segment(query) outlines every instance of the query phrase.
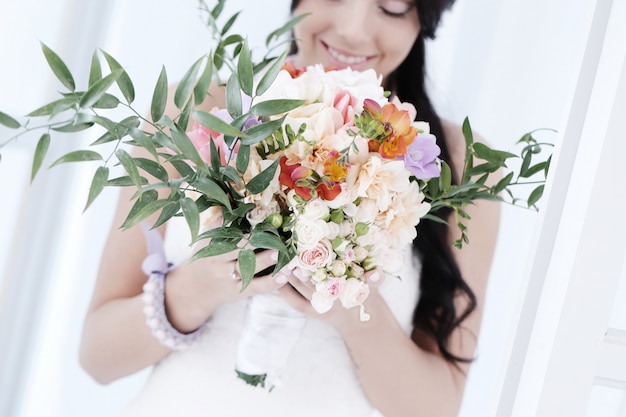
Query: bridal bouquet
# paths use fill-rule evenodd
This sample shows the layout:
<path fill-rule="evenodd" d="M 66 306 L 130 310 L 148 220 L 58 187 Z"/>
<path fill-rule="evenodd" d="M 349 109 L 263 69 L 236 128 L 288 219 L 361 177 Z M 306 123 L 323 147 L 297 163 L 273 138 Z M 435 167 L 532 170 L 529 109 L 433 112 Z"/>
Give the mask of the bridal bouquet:
<path fill-rule="evenodd" d="M 416 238 L 416 225 L 424 218 L 444 222 L 433 213 L 442 207 L 451 207 L 460 233 L 456 246 L 467 243 L 464 208 L 478 198 L 520 203 L 510 189 L 532 175 L 546 174 L 550 160 L 532 163 L 542 146 L 529 132 L 520 139 L 521 155 L 495 150 L 474 141 L 467 118 L 463 126 L 467 151 L 460 185 L 452 184 L 450 167 L 438 157 L 440 150 L 426 123 L 415 121 L 417 113 L 413 106 L 388 97 L 374 71 L 333 70 L 315 66 L 297 69 L 287 61 L 287 50 L 278 57 L 267 56 L 255 63 L 243 36 L 228 33 L 236 14 L 220 30 L 216 24 L 225 0 L 220 0 L 212 10 L 203 3 L 217 43 L 215 51 L 197 60 L 178 83 L 173 99 L 178 115 L 165 114 L 168 91 L 167 74 L 164 67 L 154 88 L 149 118 L 141 118 L 133 107 L 134 89 L 129 75 L 109 53 L 94 53 L 87 88 L 77 89 L 71 73 L 58 54 L 42 44 L 45 60 L 66 90 L 62 97 L 31 112 L 24 123 L 0 111 L 0 125 L 22 130 L 0 146 L 36 129 L 44 129 L 35 151 L 32 172 L 33 179 L 42 165 L 55 132 L 100 131 L 100 135 L 87 149 L 72 151 L 51 164 L 98 161 L 87 199 L 87 208 L 107 185 L 136 187 L 135 202 L 122 227 L 132 227 L 157 212 L 156 228 L 175 216 L 184 217 L 197 250 L 192 259 L 237 251 L 242 290 L 254 279 L 256 249 L 271 249 L 279 251 L 274 273 L 286 267 L 302 280 L 310 280 L 316 288 L 311 305 L 322 314 L 338 301 L 346 308 L 359 307 L 362 321 L 370 319 L 362 305 L 368 295 L 367 272 L 376 269 L 395 276 L 402 264 L 403 248 Z M 225 86 L 226 108 L 205 111 L 200 109 L 212 81 Z M 510 172 L 495 185 L 486 184 L 490 174 L 506 167 L 506 160 L 521 157 L 521 169 Z M 268 36 L 268 45 L 290 30 L 302 17 L 296 17 Z M 107 110 L 127 106 L 133 113 L 118 121 L 106 117 Z M 253 384 L 263 384 L 264 372 L 242 371 L 240 376 Z M 263 347 L 253 339 L 243 351 L 243 363 Z M 542 183 L 530 193 L 526 206 L 533 207 L 543 192 Z M 121 144 L 144 149 L 151 157 L 133 157 Z M 126 174 L 112 179 L 110 165 L 121 164 Z M 264 336 L 270 325 L 258 327 L 253 335 Z M 32 128 L 30 120 L 48 118 L 44 124 Z M 164 166 L 172 165 L 178 174 L 171 178 Z M 225 83 L 219 76 L 224 66 L 229 70 Z M 122 94 L 121 98 L 110 91 L 115 85 Z M 169 190 L 169 195 L 159 197 L 157 190 Z M 103 74 L 102 56 L 110 71 Z M 297 329 L 290 335 L 297 341 Z M 104 146 L 102 154 L 93 149 Z"/>
<path fill-rule="evenodd" d="M 438 159 L 439 149 L 425 123 L 413 122 L 416 112 L 411 104 L 389 102 L 381 85 L 381 80 L 374 71 L 326 70 L 319 65 L 299 70 L 287 64 L 270 88 L 252 101 L 252 116 L 248 116 L 243 126 L 251 128 L 260 124 L 279 122 L 277 131 L 255 143 L 239 137 L 227 143 L 223 134 L 195 124 L 189 136 L 206 164 L 214 162 L 233 174 L 219 188 L 234 190 L 228 198 L 242 203 L 239 218 L 232 219 L 224 206 L 215 206 L 203 217 L 206 224 L 214 224 L 218 218 L 223 226 L 208 231 L 204 236 L 225 245 L 232 241 L 228 233 L 237 224 L 249 227 L 243 234 L 252 233 L 250 244 L 255 245 L 258 235 L 274 236 L 275 248 L 282 250 L 287 266 L 301 279 L 311 280 L 317 286 L 311 303 L 319 313 L 327 312 L 338 298 L 345 308 L 360 306 L 362 320 L 368 319 L 361 306 L 369 293 L 364 272 L 377 268 L 394 275 L 403 264 L 401 250 L 416 237 L 415 227 L 431 207 L 422 191 L 430 179 L 440 176 L 442 162 Z M 285 113 L 267 115 L 258 109 L 274 107 L 279 102 L 294 108 Z M 242 275 L 246 284 L 251 279 L 249 261 L 240 258 Z M 242 150 L 241 145 L 251 145 L 246 151 L 247 164 L 238 164 Z M 229 113 L 216 108 L 212 113 L 229 121 Z M 254 179 L 265 178 L 265 188 L 257 187 Z M 216 251 L 210 246 L 199 252 L 199 256 Z"/>

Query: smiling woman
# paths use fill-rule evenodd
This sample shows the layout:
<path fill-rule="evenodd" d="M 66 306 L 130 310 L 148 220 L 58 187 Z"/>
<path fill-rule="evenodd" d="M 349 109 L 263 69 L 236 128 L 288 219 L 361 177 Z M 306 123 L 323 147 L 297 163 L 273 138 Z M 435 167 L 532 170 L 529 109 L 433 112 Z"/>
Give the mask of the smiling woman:
<path fill-rule="evenodd" d="M 395 0 L 391 1 L 365 1 L 359 0 L 325 1 L 303 0 L 292 4 L 298 5 L 292 10 L 296 15 L 306 13 L 312 14 L 296 27 L 295 35 L 298 39 L 298 53 L 295 58 L 296 65 L 301 67 L 319 63 L 338 68 L 350 67 L 355 70 L 371 68 L 386 77 L 402 63 L 409 53 L 420 31 L 420 24 L 414 1 Z"/>
<path fill-rule="evenodd" d="M 110 221 L 112 201 L 99 203 L 80 216 L 86 194 L 76 191 L 76 202 L 67 209 L 58 203 L 58 196 L 68 191 L 88 189 L 81 172 L 64 172 L 54 189 L 50 180 L 21 189 L 32 196 L 24 202 L 28 221 L 17 219 L 10 265 L 0 265 L 2 278 L 0 339 L 12 341 L 0 347 L 1 391 L 0 414 L 21 416 L 56 415 L 65 417 L 75 415 L 114 416 L 146 377 L 142 374 L 102 388 L 92 383 L 78 367 L 76 354 L 81 322 L 91 293 L 97 260 Z M 517 135 L 536 126 L 559 127 L 566 96 L 570 87 L 564 74 L 573 68 L 581 48 L 559 48 L 559 38 L 545 35 L 570 30 L 568 39 L 576 39 L 574 28 L 583 27 L 588 10 L 581 6 L 577 9 L 564 0 L 559 5 L 529 4 L 524 6 L 492 5 L 490 15 L 484 13 L 486 5 L 459 3 L 438 35 L 441 40 L 429 44 L 431 87 L 441 114 L 456 123 L 469 114 L 475 126 L 498 148 L 509 148 Z M 71 32 L 62 37 L 58 28 L 31 36 L 34 51 L 38 36 L 66 57 L 72 68 L 81 67 L 85 79 L 92 50 L 97 46 L 110 51 L 124 66 L 138 86 L 137 96 L 146 98 L 138 106 L 148 109 L 153 83 L 165 58 L 171 79 L 180 78 L 187 65 L 205 51 L 205 32 L 193 11 L 165 2 L 109 2 L 105 5 L 86 2 L 79 4 L 57 1 L 58 11 L 72 11 L 76 17 L 64 25 Z M 389 80 L 396 65 L 404 59 L 420 29 L 419 10 L 409 1 L 327 0 L 303 0 L 297 5 L 296 12 L 315 12 L 295 29 L 300 40 L 297 64 L 318 62 L 339 67 L 374 67 Z M 492 273 L 479 346 L 467 387 L 461 416 L 493 415 L 500 372 L 506 363 L 507 335 L 512 321 L 514 303 L 526 257 L 535 215 L 505 210 L 505 221 Z M 289 5 L 285 2 L 281 13 L 259 6 L 228 1 L 229 12 L 245 6 L 239 32 L 259 27 L 259 32 L 249 32 L 250 39 L 255 39 L 287 19 Z M 24 113 L 35 107 L 3 101 L 17 93 L 0 97 L 0 109 L 12 113 Z M 78 48 L 69 40 L 82 38 L 82 33 L 99 33 L 93 28 L 101 28 L 101 37 L 93 37 L 84 48 Z M 24 75 L 14 73 L 1 76 L 2 91 L 11 91 L 13 84 Z M 17 63 L 28 48 L 13 48 L 5 39 L 2 47 Z M 532 60 L 521 52 L 511 57 L 511 51 L 533 51 L 545 64 L 541 69 L 527 63 Z M 87 245 L 97 254 L 78 266 L 75 253 L 84 254 Z M 34 31 L 40 21 L 48 21 L 42 16 L 19 24 Z M 527 32 L 525 22 L 531 20 L 544 31 Z M 25 243 L 35 235 L 41 249 L 34 251 Z M 0 171 L 3 178 L 15 178 L 15 172 Z M 48 260 L 45 248 L 58 247 Z M 556 29 L 553 22 L 567 20 L 568 24 Z M 534 6 L 544 8 L 540 17 L 534 12 Z M 15 9 L 0 16 L 15 16 Z M 37 72 L 28 79 L 45 77 Z M 267 31 L 259 26 L 259 22 L 267 23 Z M 100 396 L 102 406 L 93 407 Z M 41 81 L 38 90 L 48 90 Z M 41 216 L 41 212 L 51 213 L 52 217 Z M 527 80 L 523 85 L 510 81 Z"/>

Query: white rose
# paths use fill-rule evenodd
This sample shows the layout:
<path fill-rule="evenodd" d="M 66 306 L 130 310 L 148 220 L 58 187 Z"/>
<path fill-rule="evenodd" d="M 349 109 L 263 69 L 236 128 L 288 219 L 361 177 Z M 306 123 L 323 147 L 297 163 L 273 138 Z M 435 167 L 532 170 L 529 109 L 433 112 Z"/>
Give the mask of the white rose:
<path fill-rule="evenodd" d="M 256 226 L 257 224 L 261 223 L 271 214 L 279 212 L 279 208 L 278 204 L 274 202 L 275 203 L 265 206 L 257 203 L 256 207 L 246 214 L 246 217 L 252 227 Z"/>
<path fill-rule="evenodd" d="M 312 249 L 323 239 L 327 237 L 328 233 L 328 225 L 326 221 L 320 220 L 311 220 L 301 216 L 297 218 L 294 228 L 294 232 L 296 236 L 297 247 L 300 250 Z"/>
<path fill-rule="evenodd" d="M 333 222 L 328 222 L 327 224 L 328 228 L 327 239 L 332 240 L 339 236 L 340 229 L 339 225 Z"/>
<path fill-rule="evenodd" d="M 346 308 L 351 308 L 357 306 L 362 305 L 367 298 L 369 294 L 369 286 L 365 283 L 355 278 L 351 278 L 346 280 L 341 293 L 339 297 L 343 306 Z"/>
<path fill-rule="evenodd" d="M 374 256 L 376 264 L 386 272 L 392 275 L 398 275 L 401 271 L 404 265 L 405 259 L 405 255 L 403 250 L 399 249 L 392 249 L 388 247 L 379 247 Z"/>
<path fill-rule="evenodd" d="M 321 219 L 325 221 L 327 220 L 330 214 L 329 208 L 325 201 L 319 198 L 311 200 L 306 203 L 302 216 L 303 217 L 312 220 L 316 220 Z"/>

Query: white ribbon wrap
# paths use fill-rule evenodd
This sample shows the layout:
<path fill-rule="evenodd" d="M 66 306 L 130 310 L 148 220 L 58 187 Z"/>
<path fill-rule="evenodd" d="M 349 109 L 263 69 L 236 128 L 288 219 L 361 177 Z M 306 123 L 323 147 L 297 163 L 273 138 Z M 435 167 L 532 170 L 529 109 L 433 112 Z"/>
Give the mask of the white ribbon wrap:
<path fill-rule="evenodd" d="M 247 305 L 242 332 L 239 341 L 236 362 L 236 370 L 248 375 L 267 375 L 265 379 L 265 388 L 270 390 L 281 385 L 280 377 L 287 364 L 289 355 L 299 339 L 307 317 L 290 306 L 278 292 L 274 291 L 268 293 L 255 295 L 250 297 Z"/>

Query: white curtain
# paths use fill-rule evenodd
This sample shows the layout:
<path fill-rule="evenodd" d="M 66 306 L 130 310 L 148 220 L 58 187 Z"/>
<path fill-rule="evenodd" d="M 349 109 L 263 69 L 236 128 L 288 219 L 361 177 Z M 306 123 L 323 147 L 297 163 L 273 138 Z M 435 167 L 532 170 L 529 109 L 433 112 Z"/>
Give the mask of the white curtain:
<path fill-rule="evenodd" d="M 145 376 L 145 372 L 103 388 L 91 381 L 76 363 L 81 323 L 92 291 L 99 255 L 111 221 L 116 192 L 110 189 L 90 209 L 82 213 L 92 170 L 84 167 L 45 168 L 32 186 L 28 183 L 33 145 L 37 137 L 25 137 L 1 150 L 0 175 L 0 395 L 0 415 L 29 416 L 113 416 L 138 389 Z M 429 45 L 429 69 L 431 88 L 441 115 L 459 124 L 468 115 L 474 128 L 496 147 L 507 149 L 525 132 L 538 127 L 560 128 L 567 109 L 563 108 L 575 82 L 573 68 L 585 40 L 579 28 L 588 24 L 589 9 L 583 2 L 526 0 L 459 0 L 453 11 L 446 15 L 437 40 Z M 0 69 L 0 110 L 18 116 L 51 99 L 59 85 L 46 66 L 37 42 L 42 41 L 58 52 L 75 73 L 79 84 L 85 85 L 91 53 L 100 47 L 116 57 L 128 71 L 137 89 L 136 109 L 147 110 L 153 87 L 162 65 L 166 66 L 170 81 L 178 78 L 210 45 L 210 35 L 198 17 L 196 1 L 152 0 L 119 1 L 77 0 L 26 0 L 0 4 L 0 52 L 3 64 Z M 522 209 L 505 207 L 503 224 L 495 263 L 493 268 L 477 360 L 472 370 L 462 413 L 464 417 L 494 415 L 500 383 L 507 362 L 516 305 L 526 270 L 537 214 Z M 237 30 L 249 34 L 252 45 L 261 47 L 265 34 L 287 19 L 289 1 L 255 2 L 229 0 L 226 13 L 244 9 Z M 53 157 L 75 147 L 62 142 L 50 151 Z M 0 142 L 9 137 L 12 131 L 1 129 Z M 77 139 L 85 147 L 91 138 Z"/>

